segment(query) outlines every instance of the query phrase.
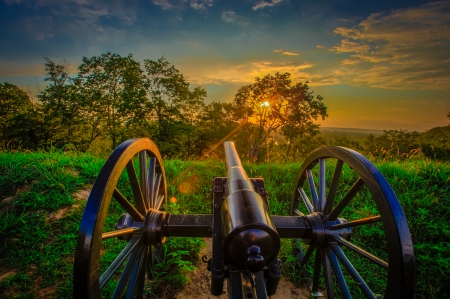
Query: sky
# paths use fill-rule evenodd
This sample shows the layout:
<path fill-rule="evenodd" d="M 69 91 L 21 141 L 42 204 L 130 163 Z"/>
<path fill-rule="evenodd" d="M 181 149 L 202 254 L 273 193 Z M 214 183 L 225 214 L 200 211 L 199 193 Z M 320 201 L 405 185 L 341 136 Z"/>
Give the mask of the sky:
<path fill-rule="evenodd" d="M 433 2 L 410 0 L 385 1 L 326 0 L 245 0 L 235 1 L 199 0 L 0 0 L 0 83 L 9 82 L 33 93 L 37 84 L 44 85 L 44 56 L 56 61 L 67 61 L 74 76 L 83 57 L 90 57 L 109 52 L 125 55 L 132 54 L 137 61 L 148 59 L 156 60 L 163 56 L 181 72 L 193 87 L 200 85 L 208 91 L 207 102 L 217 101 L 231 102 L 240 87 L 254 82 L 255 78 L 271 74 L 289 72 L 293 82 L 308 82 L 311 91 L 324 97 L 329 117 L 318 123 L 326 127 L 375 129 L 398 129 L 424 131 L 437 126 L 448 125 L 450 121 L 445 115 L 450 103 L 450 1 Z"/>

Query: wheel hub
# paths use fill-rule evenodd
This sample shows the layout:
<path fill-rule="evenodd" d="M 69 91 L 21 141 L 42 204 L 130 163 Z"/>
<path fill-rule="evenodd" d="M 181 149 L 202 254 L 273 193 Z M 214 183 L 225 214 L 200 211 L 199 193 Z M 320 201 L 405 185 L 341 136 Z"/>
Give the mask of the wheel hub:
<path fill-rule="evenodd" d="M 144 221 L 143 238 L 144 243 L 148 245 L 154 245 L 164 243 L 166 238 L 163 233 L 163 226 L 167 220 L 167 213 L 159 211 L 154 209 L 151 209 L 146 213 Z"/>
<path fill-rule="evenodd" d="M 329 226 L 339 224 L 345 223 L 348 221 L 343 218 L 338 218 L 334 221 L 327 221 L 325 216 L 320 212 L 316 212 L 306 216 L 308 222 L 311 228 L 311 236 L 307 239 L 303 239 L 304 243 L 310 245 L 317 247 L 325 247 L 329 243 L 331 235 L 338 235 L 347 240 L 351 240 L 351 228 L 344 228 L 337 230 L 332 230 L 328 229 Z"/>

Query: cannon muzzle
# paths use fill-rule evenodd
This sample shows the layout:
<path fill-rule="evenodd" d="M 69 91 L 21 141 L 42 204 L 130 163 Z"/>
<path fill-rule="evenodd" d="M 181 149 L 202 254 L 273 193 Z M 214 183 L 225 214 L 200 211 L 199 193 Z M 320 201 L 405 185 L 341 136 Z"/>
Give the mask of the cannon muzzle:
<path fill-rule="evenodd" d="M 255 190 L 243 167 L 236 150 L 233 142 L 225 142 L 226 167 L 227 171 L 227 192 L 221 210 L 223 250 L 226 260 L 233 266 L 243 270 L 245 269 L 251 272 L 258 272 L 275 259 L 280 249 L 280 238 L 270 216 L 267 205 L 263 199 Z"/>

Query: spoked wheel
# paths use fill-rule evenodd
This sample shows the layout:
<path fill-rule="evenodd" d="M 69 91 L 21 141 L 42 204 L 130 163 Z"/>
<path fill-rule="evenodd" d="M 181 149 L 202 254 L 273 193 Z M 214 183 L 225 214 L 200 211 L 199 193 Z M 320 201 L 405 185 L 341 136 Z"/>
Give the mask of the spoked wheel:
<path fill-rule="evenodd" d="M 164 169 L 159 151 L 153 142 L 147 139 L 132 139 L 124 142 L 113 152 L 106 162 L 94 184 L 87 202 L 80 228 L 74 263 L 74 298 L 99 298 L 107 296 L 113 298 L 142 298 L 146 272 L 148 277 L 152 277 L 154 261 L 159 255 L 160 244 L 164 241 L 159 232 L 151 229 L 156 224 L 164 221 L 166 214 L 160 211 L 167 199 L 167 190 Z M 111 291 L 101 290 L 105 288 Z"/>
<path fill-rule="evenodd" d="M 291 215 L 305 215 L 311 228 L 311 235 L 303 241 L 303 246 L 297 248 L 300 267 L 307 267 L 312 274 L 312 296 L 317 297 L 326 296 L 330 298 L 409 298 L 413 298 L 414 272 L 415 265 L 412 242 L 407 222 L 397 197 L 381 173 L 370 161 L 360 154 L 350 149 L 339 147 L 323 147 L 313 152 L 302 165 L 294 192 L 290 211 Z M 294 244 L 301 244 L 298 239 Z"/>

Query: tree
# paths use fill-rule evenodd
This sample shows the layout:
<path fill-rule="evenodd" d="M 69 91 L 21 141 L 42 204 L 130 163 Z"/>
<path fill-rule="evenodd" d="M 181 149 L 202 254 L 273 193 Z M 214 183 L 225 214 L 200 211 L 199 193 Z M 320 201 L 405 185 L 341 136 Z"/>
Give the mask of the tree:
<path fill-rule="evenodd" d="M 86 124 L 85 119 L 82 114 L 84 108 L 82 98 L 80 91 L 80 82 L 70 77 L 70 69 L 65 61 L 58 63 L 54 62 L 45 56 L 45 70 L 47 74 L 44 80 L 50 82 L 38 97 L 45 127 L 45 131 L 47 137 L 45 142 L 47 146 L 51 145 L 60 148 L 65 145 L 72 144 L 76 149 L 84 151 L 88 148 L 91 141 L 86 133 Z"/>
<path fill-rule="evenodd" d="M 146 83 L 148 98 L 148 105 L 151 109 L 153 118 L 150 121 L 149 130 L 153 138 L 157 143 L 162 154 L 167 157 L 183 156 L 189 158 L 192 154 L 192 141 L 195 137 L 196 125 L 198 121 L 199 112 L 204 107 L 204 99 L 207 95 L 206 91 L 201 87 L 197 87 L 191 92 L 189 88 L 190 84 L 185 79 L 181 73 L 163 57 L 155 61 L 148 59 L 144 60 L 144 64 L 147 74 Z"/>
<path fill-rule="evenodd" d="M 33 109 L 33 105 L 27 94 L 16 86 L 9 83 L 5 82 L 0 85 L 0 144 L 1 148 L 11 147 L 16 148 L 19 144 L 23 143 L 23 138 L 19 138 L 26 128 L 21 126 L 17 119 L 22 118 L 26 115 Z M 20 134 L 16 134 L 20 128 Z M 9 144 L 12 142 L 17 144 Z"/>
<path fill-rule="evenodd" d="M 134 60 L 131 54 L 125 57 L 107 52 L 109 53 L 99 55 L 89 58 L 83 57 L 83 62 L 79 67 L 79 74 L 77 79 L 81 83 L 85 110 L 84 113 L 88 117 L 91 128 L 96 131 L 93 137 L 105 132 L 111 141 L 111 147 L 115 148 L 121 140 L 126 138 L 124 130 L 125 125 L 129 122 L 136 121 L 136 118 L 142 118 L 146 110 L 146 94 L 144 82 L 143 72 L 140 68 L 140 64 Z"/>
<path fill-rule="evenodd" d="M 294 139 L 305 134 L 313 135 L 318 133 L 318 126 L 312 122 L 321 116 L 323 120 L 327 115 L 327 109 L 323 102 L 323 98 L 319 95 L 315 99 L 312 92 L 310 92 L 307 84 L 300 83 L 292 84 L 289 73 L 280 74 L 276 72 L 275 76 L 267 75 L 261 79 L 258 76 L 255 83 L 241 87 L 235 96 L 234 103 L 237 109 L 241 111 L 244 117 L 248 117 L 251 122 L 244 130 L 245 132 L 247 147 L 250 161 L 257 161 L 261 149 L 272 132 L 280 132 L 287 140 L 288 144 L 286 153 L 286 157 L 289 157 L 292 143 Z"/>

